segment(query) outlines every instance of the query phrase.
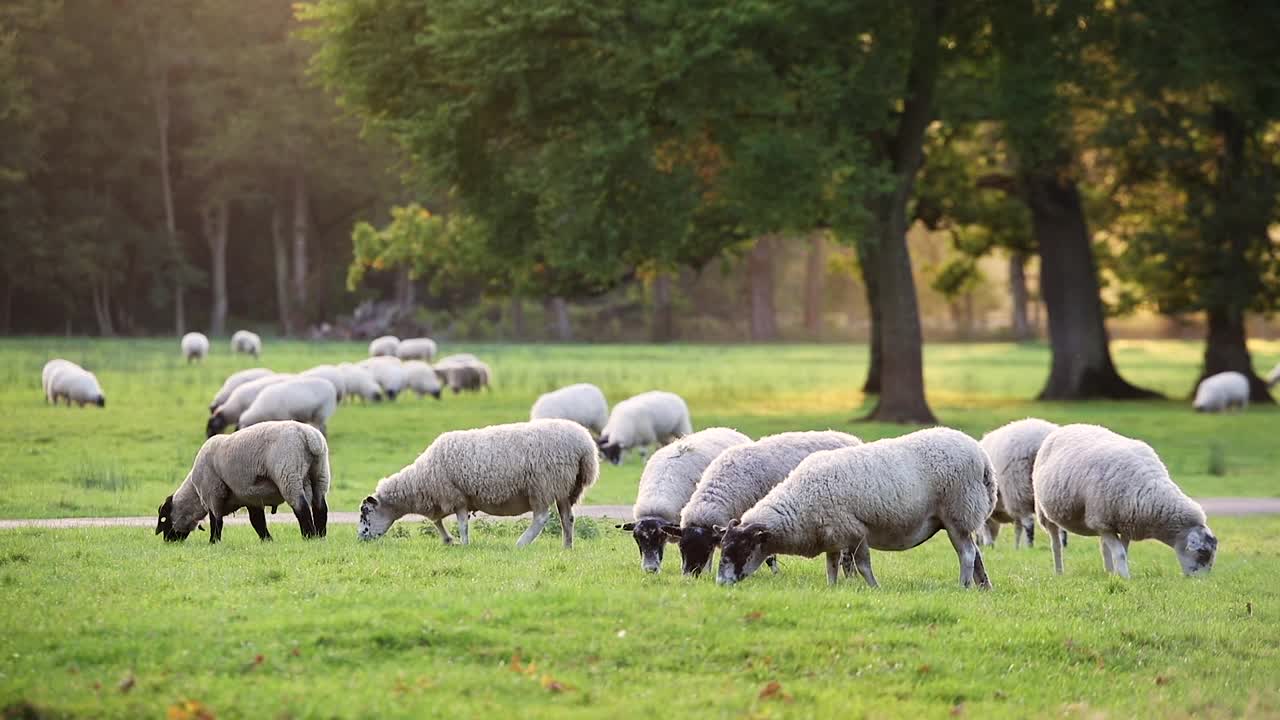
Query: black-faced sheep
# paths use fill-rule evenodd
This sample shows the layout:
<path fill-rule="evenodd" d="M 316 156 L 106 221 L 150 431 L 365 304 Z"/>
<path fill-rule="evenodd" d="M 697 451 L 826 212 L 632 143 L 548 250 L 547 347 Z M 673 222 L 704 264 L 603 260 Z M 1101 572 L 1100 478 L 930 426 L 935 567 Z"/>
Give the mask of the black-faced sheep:
<path fill-rule="evenodd" d="M 184 358 L 188 363 L 201 361 L 207 356 L 210 346 L 209 340 L 204 334 L 196 332 L 191 332 L 184 335 L 181 339 L 180 344 L 182 353 Z"/>
<path fill-rule="evenodd" d="M 578 423 L 597 435 L 602 431 L 608 420 L 608 406 L 603 392 L 595 385 L 588 383 L 581 383 L 567 386 L 539 396 L 531 408 L 530 420 L 554 418 L 570 420 Z"/>
<path fill-rule="evenodd" d="M 604 428 L 600 434 L 598 442 L 601 451 L 608 460 L 615 465 L 620 464 L 623 454 L 626 450 L 653 445 L 664 445 L 693 431 L 689 410 L 683 398 L 673 393 L 661 391 L 650 391 L 625 399 L 615 405 Z"/>

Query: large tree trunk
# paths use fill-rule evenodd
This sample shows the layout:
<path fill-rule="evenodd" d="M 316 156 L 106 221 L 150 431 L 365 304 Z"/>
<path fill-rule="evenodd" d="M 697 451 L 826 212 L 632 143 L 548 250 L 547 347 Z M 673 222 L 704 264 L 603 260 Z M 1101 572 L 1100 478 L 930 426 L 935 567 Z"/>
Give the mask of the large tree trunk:
<path fill-rule="evenodd" d="M 415 302 L 415 289 L 413 281 L 407 268 L 401 268 L 398 272 L 396 280 L 396 304 L 403 308 L 410 308 Z"/>
<path fill-rule="evenodd" d="M 821 336 L 823 317 L 825 274 L 825 235 L 819 232 L 810 236 L 806 265 L 804 319 L 805 331 L 809 338 L 816 339 Z"/>
<path fill-rule="evenodd" d="M 659 272 L 654 279 L 651 287 L 653 312 L 651 333 L 652 341 L 661 343 L 670 342 L 675 336 L 672 297 L 672 285 L 671 276 L 664 272 Z"/>
<path fill-rule="evenodd" d="M 567 302 L 563 297 L 553 296 L 546 299 L 544 305 L 546 313 L 546 322 L 551 329 L 555 339 L 564 342 L 572 341 L 573 337 Z"/>
<path fill-rule="evenodd" d="M 90 286 L 94 313 L 100 336 L 109 337 L 115 334 L 111 314 L 109 284 L 102 278 L 96 277 L 91 280 Z"/>
<path fill-rule="evenodd" d="M 295 173 L 293 180 L 293 249 L 292 262 L 293 307 L 295 314 L 295 328 L 300 329 L 305 327 L 308 316 L 308 248 L 309 202 L 307 191 L 305 174 L 300 170 Z"/>
<path fill-rule="evenodd" d="M 1039 248 L 1041 289 L 1048 315 L 1052 359 L 1049 378 L 1039 396 L 1039 400 L 1079 400 L 1093 398 L 1132 399 L 1158 397 L 1156 393 L 1131 385 L 1117 373 L 1111 357 L 1095 262 L 1079 195 L 1074 182 L 1055 170 L 1024 173 L 1021 182 L 1023 195 L 1031 210 L 1033 231 Z"/>
<path fill-rule="evenodd" d="M 525 338 L 527 334 L 525 317 L 524 312 L 523 298 L 519 296 L 512 296 L 509 302 L 509 313 L 511 324 L 512 339 L 517 340 L 521 340 Z"/>
<path fill-rule="evenodd" d="M 1009 259 L 1009 281 L 1012 304 L 1011 326 L 1014 339 L 1018 342 L 1025 342 L 1033 339 L 1034 335 L 1028 317 L 1029 292 L 1027 287 L 1025 271 L 1026 257 L 1022 252 L 1012 252 Z"/>
<path fill-rule="evenodd" d="M 166 237 L 171 255 L 174 296 L 175 332 L 180 336 L 186 332 L 185 305 L 185 261 L 177 233 L 171 170 L 170 147 L 170 99 L 167 68 L 156 68 L 153 60 L 149 61 L 150 83 L 158 133 L 160 174 Z"/>
<path fill-rule="evenodd" d="M 881 330 L 878 273 L 879 256 L 876 246 L 866 239 L 861 239 L 856 244 L 859 266 L 866 294 L 870 325 L 869 338 L 869 358 L 867 375 L 861 391 L 865 394 L 879 394 L 881 386 L 881 375 L 883 355 L 880 330 Z"/>
<path fill-rule="evenodd" d="M 271 228 L 274 262 L 277 309 L 282 331 L 287 336 L 293 336 L 295 331 L 290 300 L 289 285 L 288 245 L 285 233 L 285 221 L 284 208 L 281 203 L 276 203 L 272 213 Z"/>
<path fill-rule="evenodd" d="M 209 332 L 214 335 L 225 335 L 228 305 L 226 274 L 226 251 L 228 236 L 229 209 L 227 201 L 219 200 L 209 204 L 203 211 L 203 231 L 211 254 L 211 282 L 212 302 Z"/>
<path fill-rule="evenodd" d="M 1251 358 L 1246 342 L 1245 316 L 1243 312 L 1218 309 L 1209 309 L 1208 314 L 1207 340 L 1204 353 L 1203 368 L 1197 384 L 1206 377 L 1222 372 L 1233 371 L 1241 373 L 1250 381 L 1250 401 L 1256 403 L 1274 403 L 1265 381 L 1254 372 Z"/>
<path fill-rule="evenodd" d="M 754 342 L 762 342 L 776 340 L 778 335 L 774 302 L 773 261 L 773 250 L 776 243 L 774 236 L 765 235 L 758 238 L 747 258 L 747 273 L 750 319 L 750 339 Z"/>

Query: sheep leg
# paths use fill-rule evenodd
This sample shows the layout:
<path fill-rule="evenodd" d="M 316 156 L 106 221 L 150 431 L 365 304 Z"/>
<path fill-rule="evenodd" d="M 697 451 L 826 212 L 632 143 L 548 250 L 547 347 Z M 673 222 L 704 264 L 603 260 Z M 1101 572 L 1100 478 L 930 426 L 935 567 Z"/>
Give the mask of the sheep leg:
<path fill-rule="evenodd" d="M 771 570 L 773 574 L 777 575 L 780 571 L 778 566 L 777 559 L 776 555 L 771 555 L 767 557 L 765 561 Z"/>
<path fill-rule="evenodd" d="M 977 552 L 977 547 L 971 534 L 947 528 L 948 536 L 959 559 L 960 565 L 960 581 L 963 587 L 967 588 L 973 585 L 975 559 Z"/>
<path fill-rule="evenodd" d="M 1050 536 L 1056 574 L 1062 575 L 1064 571 L 1063 562 L 1062 551 L 1064 544 L 1064 533 L 1053 523 L 1042 517 L 1041 520 L 1043 527 Z"/>
<path fill-rule="evenodd" d="M 1022 528 L 1025 535 L 1026 546 L 1029 548 L 1034 548 L 1035 525 L 1034 517 L 1026 517 L 1022 519 Z"/>
<path fill-rule="evenodd" d="M 977 585 L 980 590 L 990 590 L 992 585 L 986 571 L 984 562 L 980 548 L 975 548 L 974 569 L 974 575 Z"/>
<path fill-rule="evenodd" d="M 311 505 L 307 500 L 304 494 L 300 494 L 292 504 L 295 516 L 298 521 L 303 538 L 310 538 L 316 536 L 316 532 Z"/>
<path fill-rule="evenodd" d="M 469 545 L 469 511 L 465 509 L 456 512 L 456 519 L 461 545 Z"/>
<path fill-rule="evenodd" d="M 327 515 L 328 511 L 326 499 L 323 494 L 318 493 L 314 493 L 316 501 L 312 509 L 312 513 L 316 536 L 322 538 L 327 536 Z"/>
<path fill-rule="evenodd" d="M 872 571 L 871 559 L 869 551 L 869 546 L 865 540 L 861 540 L 850 552 L 858 571 L 870 587 L 874 588 L 878 588 L 878 583 Z"/>
<path fill-rule="evenodd" d="M 550 513 L 549 508 L 540 508 L 534 511 L 531 526 L 522 534 L 517 543 L 517 547 L 522 547 L 526 546 L 539 536 L 549 518 Z"/>
<path fill-rule="evenodd" d="M 443 523 L 443 518 L 440 518 L 433 521 L 436 528 L 444 544 L 449 545 L 454 544 L 454 539 L 448 532 Z"/>
<path fill-rule="evenodd" d="M 842 551 L 835 552 L 827 552 L 826 555 L 827 578 L 829 586 L 835 586 L 838 581 Z"/>
<path fill-rule="evenodd" d="M 556 504 L 561 524 L 564 547 L 569 550 L 573 547 L 574 533 L 574 517 L 572 511 L 572 505 L 566 499 L 558 500 Z"/>
<path fill-rule="evenodd" d="M 1106 538 L 1104 536 L 1099 538 L 1099 544 L 1100 550 L 1104 564 L 1105 571 L 1109 574 L 1114 573 L 1114 564 L 1112 556 L 1110 552 Z"/>
<path fill-rule="evenodd" d="M 1102 542 L 1110 554 L 1115 573 L 1126 579 L 1130 578 L 1127 562 L 1127 550 L 1126 543 L 1114 534 L 1105 532 L 1102 536 Z"/>
<path fill-rule="evenodd" d="M 855 561 L 853 551 L 848 548 L 842 551 L 840 563 L 846 578 L 851 578 L 855 571 Z"/>
<path fill-rule="evenodd" d="M 210 543 L 215 544 L 221 541 L 223 523 L 223 519 L 220 512 L 216 511 L 211 511 L 208 516 L 210 524 L 209 533 L 210 531 Z"/>
<path fill-rule="evenodd" d="M 267 527 L 265 513 L 265 509 L 261 507 L 248 507 L 248 513 L 250 522 L 253 528 L 257 533 L 261 541 L 271 541 L 272 539 Z"/>

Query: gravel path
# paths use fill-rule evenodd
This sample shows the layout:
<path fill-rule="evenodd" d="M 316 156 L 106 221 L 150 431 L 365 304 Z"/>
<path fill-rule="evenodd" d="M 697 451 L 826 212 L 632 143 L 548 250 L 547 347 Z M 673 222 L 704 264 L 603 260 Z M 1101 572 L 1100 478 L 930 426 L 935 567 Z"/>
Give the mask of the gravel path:
<path fill-rule="evenodd" d="M 23 528 L 148 527 L 154 527 L 157 519 L 153 516 L 139 517 L 20 519 L 0 519 L 0 530 Z M 1236 497 L 1232 498 L 1197 498 L 1209 516 L 1239 516 L 1265 514 L 1280 514 L 1280 498 L 1257 498 Z M 576 507 L 575 514 L 580 517 L 623 519 L 631 519 L 631 505 L 587 505 Z M 358 519 L 358 512 L 329 512 L 328 523 L 355 524 Z M 275 521 L 293 522 L 292 514 L 286 506 L 282 506 Z M 227 518 L 226 522 L 230 524 L 248 524 L 247 514 L 242 513 Z M 403 519 L 410 521 L 421 520 L 420 516 L 410 515 Z M 483 513 L 477 513 L 477 517 L 484 517 Z"/>

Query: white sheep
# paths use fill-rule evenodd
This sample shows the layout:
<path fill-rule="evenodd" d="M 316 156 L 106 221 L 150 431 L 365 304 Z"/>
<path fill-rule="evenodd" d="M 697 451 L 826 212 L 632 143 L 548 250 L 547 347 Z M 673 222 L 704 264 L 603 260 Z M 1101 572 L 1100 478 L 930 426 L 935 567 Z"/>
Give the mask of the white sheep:
<path fill-rule="evenodd" d="M 249 408 L 262 390 L 271 385 L 297 377 L 290 374 L 272 374 L 242 384 L 232 391 L 225 402 L 219 405 L 213 412 L 207 421 L 206 428 L 207 437 L 211 437 L 220 433 L 227 427 L 237 425 L 243 412 Z"/>
<path fill-rule="evenodd" d="M 773 553 L 811 557 L 826 553 L 828 584 L 836 584 L 841 564 L 850 577 L 855 566 L 869 586 L 878 587 L 871 565 L 869 549 L 900 551 L 916 547 L 945 529 L 960 561 L 960 581 L 964 587 L 991 588 L 980 551 L 972 537 L 991 513 L 997 489 L 989 459 L 976 441 L 963 433 L 947 428 L 930 428 L 899 437 L 842 449 L 816 453 L 802 462 L 787 478 L 728 528 L 724 534 L 717 583 L 729 585 L 748 577 Z"/>
<path fill-rule="evenodd" d="M 402 360 L 419 360 L 429 362 L 434 359 L 437 352 L 437 344 L 429 337 L 402 339 L 396 347 L 394 354 Z"/>
<path fill-rule="evenodd" d="M 629 449 L 655 444 L 664 445 L 692 432 L 692 424 L 687 404 L 678 394 L 661 391 L 649 391 L 626 399 L 615 405 L 598 441 L 601 451 L 609 461 L 615 465 L 620 464 L 623 452 Z"/>
<path fill-rule="evenodd" d="M 368 369 L 349 363 L 344 362 L 337 366 L 344 379 L 344 397 L 351 399 L 358 397 L 368 402 L 380 402 L 382 398 L 382 391 L 374 376 Z"/>
<path fill-rule="evenodd" d="M 1247 409 L 1250 393 L 1249 380 L 1241 373 L 1233 371 L 1226 371 L 1204 378 L 1198 386 L 1193 403 L 1193 408 L 1199 412 L 1218 412 L 1236 407 L 1242 410 Z"/>
<path fill-rule="evenodd" d="M 49 361 L 43 366 L 42 373 L 42 388 L 47 403 L 57 403 L 50 392 L 50 382 L 55 371 L 63 367 L 76 365 L 76 364 L 62 358 L 56 358 Z"/>
<path fill-rule="evenodd" d="M 181 350 L 184 358 L 189 364 L 193 361 L 201 361 L 207 356 L 210 346 L 209 340 L 204 334 L 196 332 L 191 332 L 184 335 L 181 339 Z"/>
<path fill-rule="evenodd" d="M 232 353 L 240 353 L 251 354 L 254 358 L 258 358 L 262 351 L 262 341 L 258 334 L 245 330 L 238 330 L 232 335 L 230 343 Z"/>
<path fill-rule="evenodd" d="M 401 343 L 398 337 L 390 335 L 385 335 L 377 338 L 370 342 L 369 347 L 369 357 L 390 356 L 395 356 L 397 347 Z"/>
<path fill-rule="evenodd" d="M 1033 481 L 1039 522 L 1051 536 L 1056 573 L 1064 573 L 1058 528 L 1080 535 L 1099 536 L 1105 570 L 1129 578 L 1127 548 L 1133 540 L 1155 539 L 1173 547 L 1185 575 L 1194 575 L 1211 569 L 1219 542 L 1207 525 L 1202 507 L 1183 493 L 1151 446 L 1096 425 L 1072 424 L 1054 431 L 1043 441 L 1035 462 Z"/>
<path fill-rule="evenodd" d="M 441 395 L 441 384 L 438 376 L 434 369 L 425 362 L 417 360 L 412 360 L 402 363 L 406 376 L 406 387 L 416 393 L 420 397 L 430 394 L 439 401 Z"/>
<path fill-rule="evenodd" d="M 89 404 L 105 407 L 105 397 L 96 376 L 92 373 L 73 363 L 66 362 L 55 367 L 50 374 L 47 393 L 56 406 L 58 398 L 65 398 L 69 407 L 74 401 L 79 407 Z"/>
<path fill-rule="evenodd" d="M 374 492 L 361 503 L 358 536 L 367 540 L 382 536 L 396 519 L 413 512 L 431 518 L 446 545 L 454 541 L 443 525 L 442 518 L 455 513 L 462 545 L 469 543 L 468 520 L 472 510 L 505 517 L 532 511 L 533 521 L 516 545 L 525 546 L 540 534 L 549 517 L 549 505 L 557 505 L 566 549 L 573 546 L 573 505 L 598 477 L 597 449 L 589 433 L 578 424 L 563 420 L 541 420 L 442 433 L 412 464 L 379 482 Z"/>
<path fill-rule="evenodd" d="M 1269 388 L 1274 386 L 1280 383 L 1280 363 L 1278 363 L 1270 372 L 1267 376 L 1267 383 Z"/>
<path fill-rule="evenodd" d="M 655 452 L 648 460 L 641 477 L 636 501 L 633 507 L 634 521 L 615 526 L 631 533 L 641 553 L 641 567 L 647 572 L 659 572 L 665 546 L 676 538 L 663 529 L 679 530 L 680 512 L 689 500 L 708 465 L 727 449 L 752 442 L 748 436 L 730 428 L 714 427 L 688 435 Z"/>
<path fill-rule="evenodd" d="M 682 509 L 679 528 L 664 528 L 664 532 L 678 539 L 684 573 L 697 576 L 711 567 L 715 550 L 723 535 L 723 527 L 740 517 L 787 477 L 798 465 L 813 453 L 859 445 L 862 441 L 855 436 L 837 431 L 827 430 L 782 433 L 764 437 L 756 442 L 727 449 L 707 467 L 688 502 Z M 770 565 L 776 572 L 776 565 L 771 559 Z"/>
<path fill-rule="evenodd" d="M 464 390 L 475 391 L 488 387 L 491 379 L 491 371 L 487 365 L 470 354 L 450 355 L 434 365 L 434 369 L 442 383 L 447 385 L 455 395 Z"/>
<path fill-rule="evenodd" d="M 336 366 L 328 364 L 323 364 L 311 368 L 298 374 L 303 377 L 320 377 L 330 382 L 334 387 L 337 400 L 340 404 L 346 393 L 346 375 Z"/>
<path fill-rule="evenodd" d="M 580 383 L 568 386 L 540 395 L 531 408 L 530 419 L 557 418 L 570 420 L 581 424 L 594 434 L 599 435 L 607 422 L 609 414 L 607 402 L 603 393 L 597 386 L 589 383 Z"/>
<path fill-rule="evenodd" d="M 387 399 L 394 400 L 407 384 L 407 374 L 400 360 L 393 356 L 377 356 L 358 362 L 357 366 L 365 369 L 372 375 L 382 389 Z"/>
<path fill-rule="evenodd" d="M 248 507 L 250 522 L 262 541 L 271 540 L 267 527 L 264 507 L 287 503 L 293 509 L 304 537 L 325 537 L 327 528 L 327 493 L 331 482 L 326 440 L 317 430 L 296 421 L 265 422 L 232 435 L 210 437 L 199 450 L 189 473 L 177 491 L 168 497 L 159 508 L 156 532 L 169 542 L 185 540 L 207 514 L 210 521 L 210 543 L 220 542 L 224 517 L 242 507 Z"/>
<path fill-rule="evenodd" d="M 240 415 L 237 431 L 266 421 L 293 420 L 310 424 L 323 433 L 327 433 L 327 422 L 337 408 L 337 394 L 332 382 L 322 377 L 313 376 L 307 377 L 299 376 L 264 387 L 248 408 Z"/>
<path fill-rule="evenodd" d="M 983 531 L 991 544 L 999 532 L 1000 523 L 1014 523 L 1015 547 L 1020 547 L 1024 534 L 1028 548 L 1034 546 L 1035 502 L 1032 484 L 1032 472 L 1036 455 L 1044 438 L 1060 426 L 1034 417 L 1009 423 L 984 435 L 979 443 L 990 459 L 995 474 L 997 486 L 997 498 L 995 508 Z"/>
<path fill-rule="evenodd" d="M 228 377 L 215 395 L 209 407 L 211 414 L 220 406 L 225 403 L 235 389 L 246 383 L 275 374 L 272 370 L 265 368 L 254 368 L 236 372 Z"/>

